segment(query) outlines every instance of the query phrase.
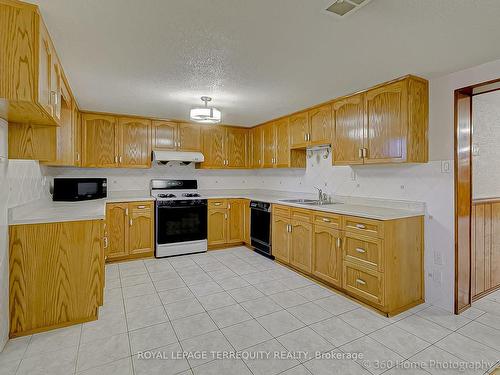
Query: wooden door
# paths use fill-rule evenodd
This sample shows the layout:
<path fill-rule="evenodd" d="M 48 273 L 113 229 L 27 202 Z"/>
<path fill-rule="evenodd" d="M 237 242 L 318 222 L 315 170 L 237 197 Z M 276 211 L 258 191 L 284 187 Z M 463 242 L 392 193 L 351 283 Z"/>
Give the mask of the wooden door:
<path fill-rule="evenodd" d="M 342 251 L 340 246 L 340 240 L 341 236 L 340 231 L 326 226 L 316 225 L 314 227 L 312 258 L 312 273 L 317 277 L 327 282 L 336 286 L 341 287 L 342 263 Z"/>
<path fill-rule="evenodd" d="M 201 151 L 201 126 L 197 124 L 183 123 L 178 124 L 178 137 L 177 135 L 178 143 L 178 148 L 183 151 L 194 151 L 198 152 Z"/>
<path fill-rule="evenodd" d="M 227 217 L 228 217 L 226 208 L 212 208 L 208 210 L 208 245 L 221 245 L 227 243 Z"/>
<path fill-rule="evenodd" d="M 224 168 L 226 162 L 224 150 L 225 136 L 225 128 L 217 126 L 207 127 L 203 128 L 202 133 L 202 153 L 204 154 L 205 160 L 201 165 L 202 168 Z"/>
<path fill-rule="evenodd" d="M 119 166 L 129 168 L 149 168 L 151 165 L 151 148 L 150 144 L 151 134 L 151 121 L 146 119 L 132 118 L 125 118 L 123 117 L 118 120 L 119 148 L 120 152 L 119 157 Z"/>
<path fill-rule="evenodd" d="M 50 90 L 51 92 L 51 82 L 52 60 L 52 52 L 50 38 L 48 33 L 43 23 L 40 26 L 39 55 L 38 78 L 38 101 L 47 112 L 51 115 L 53 115 L 53 109 L 51 103 Z"/>
<path fill-rule="evenodd" d="M 292 229 L 291 236 L 291 241 L 290 264 L 306 273 L 311 273 L 312 257 L 312 251 L 313 231 L 312 224 L 297 220 L 291 220 Z"/>
<path fill-rule="evenodd" d="M 274 123 L 269 123 L 264 125 L 262 131 L 263 142 L 262 140 L 263 148 L 263 159 L 262 168 L 274 168 L 274 162 L 276 142 L 276 135 L 275 130 Z"/>
<path fill-rule="evenodd" d="M 309 134 L 308 112 L 304 112 L 292 116 L 289 118 L 290 136 L 290 148 L 302 148 L 308 146 Z"/>
<path fill-rule="evenodd" d="M 317 145 L 332 144 L 332 108 L 330 104 L 328 104 L 323 106 L 313 109 L 308 112 L 308 116 L 310 132 L 310 143 L 313 145 Z"/>
<path fill-rule="evenodd" d="M 129 204 L 129 254 L 133 255 L 140 254 L 144 255 L 149 254 L 153 255 L 154 247 L 154 219 L 153 203 L 149 202 L 134 202 Z"/>
<path fill-rule="evenodd" d="M 252 148 L 251 157 L 251 164 L 252 168 L 261 168 L 263 164 L 263 127 L 259 126 L 251 130 L 251 137 L 252 135 L 251 144 L 251 150 Z"/>
<path fill-rule="evenodd" d="M 408 122 L 407 117 L 407 92 L 406 81 L 400 81 L 365 92 L 365 123 L 366 127 L 365 142 L 366 153 L 364 163 L 377 163 L 402 162 L 406 161 L 407 147 L 406 141 L 407 137 L 407 126 Z"/>
<path fill-rule="evenodd" d="M 362 154 L 364 145 L 364 98 L 363 94 L 358 94 L 335 102 L 332 106 L 333 112 L 333 135 L 334 139 L 333 146 L 333 159 L 332 161 L 334 165 L 344 165 L 363 164 L 364 159 Z"/>
<path fill-rule="evenodd" d="M 245 236 L 245 199 L 229 199 L 227 213 L 228 211 L 228 222 L 227 243 L 239 243 L 244 242 Z"/>
<path fill-rule="evenodd" d="M 289 132 L 289 123 L 288 118 L 284 118 L 275 122 L 276 145 L 275 152 L 275 167 L 280 168 L 286 168 L 290 167 L 290 155 Z"/>
<path fill-rule="evenodd" d="M 290 261 L 290 219 L 279 216 L 273 215 L 272 228 L 272 255 L 278 260 L 284 263 L 288 264 Z"/>
<path fill-rule="evenodd" d="M 108 235 L 107 259 L 110 260 L 127 256 L 129 253 L 128 244 L 129 242 L 128 237 L 129 229 L 128 231 L 129 223 L 129 211 L 127 203 L 108 203 L 106 206 L 106 227 Z"/>
<path fill-rule="evenodd" d="M 244 128 L 226 128 L 226 143 L 227 147 L 225 147 L 226 161 L 227 159 L 226 166 L 230 168 L 247 168 L 247 159 L 248 137 L 248 130 Z"/>
<path fill-rule="evenodd" d="M 82 166 L 87 167 L 115 167 L 118 163 L 118 159 L 116 125 L 116 121 L 115 117 L 95 114 L 83 114 L 82 119 Z"/>
<path fill-rule="evenodd" d="M 169 151 L 177 149 L 177 138 L 178 124 L 174 122 L 166 121 L 155 120 L 152 122 L 153 136 L 152 149 L 162 151 Z"/>

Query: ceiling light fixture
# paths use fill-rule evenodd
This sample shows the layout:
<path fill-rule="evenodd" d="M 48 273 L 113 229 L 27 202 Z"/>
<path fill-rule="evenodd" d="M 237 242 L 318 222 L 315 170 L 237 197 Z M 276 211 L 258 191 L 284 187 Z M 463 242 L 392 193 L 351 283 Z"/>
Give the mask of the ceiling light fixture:
<path fill-rule="evenodd" d="M 221 122 L 221 112 L 216 108 L 212 107 L 208 107 L 208 103 L 213 99 L 207 96 L 202 96 L 201 99 L 204 103 L 204 107 L 197 107 L 190 110 L 190 119 L 196 122 L 210 124 L 216 124 Z"/>

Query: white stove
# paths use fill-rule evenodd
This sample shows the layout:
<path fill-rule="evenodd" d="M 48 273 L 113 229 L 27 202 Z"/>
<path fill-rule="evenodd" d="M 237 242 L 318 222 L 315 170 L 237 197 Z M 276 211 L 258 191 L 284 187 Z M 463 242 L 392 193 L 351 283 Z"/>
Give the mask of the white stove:
<path fill-rule="evenodd" d="M 151 196 L 155 198 L 156 216 L 156 228 L 155 232 L 156 244 L 155 257 L 164 257 L 203 252 L 207 251 L 207 200 L 203 198 L 197 190 L 197 180 L 179 180 L 155 179 L 151 181 Z"/>

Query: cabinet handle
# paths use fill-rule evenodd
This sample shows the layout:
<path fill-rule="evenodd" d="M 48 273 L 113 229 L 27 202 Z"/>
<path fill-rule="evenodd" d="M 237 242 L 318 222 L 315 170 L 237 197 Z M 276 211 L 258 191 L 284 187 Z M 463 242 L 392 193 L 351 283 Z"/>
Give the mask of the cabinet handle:
<path fill-rule="evenodd" d="M 118 164 L 118 156 L 115 156 L 114 160 L 116 164 L 117 162 Z"/>
<path fill-rule="evenodd" d="M 363 155 L 364 153 L 362 148 L 359 148 L 358 151 L 358 155 L 361 160 L 363 157 Z"/>
<path fill-rule="evenodd" d="M 119 156 L 119 163 L 122 163 L 122 156 Z"/>
<path fill-rule="evenodd" d="M 356 224 L 356 226 L 355 224 L 356 228 L 360 229 L 364 229 L 367 227 L 365 225 L 361 224 Z"/>
<path fill-rule="evenodd" d="M 322 218 L 323 223 L 324 222 L 329 222 L 327 223 L 331 222 L 331 220 L 327 218 Z"/>
<path fill-rule="evenodd" d="M 304 140 L 307 141 L 307 133 L 304 133 Z"/>
<path fill-rule="evenodd" d="M 80 161 L 80 154 L 78 151 L 76 154 L 76 161 Z"/>
<path fill-rule="evenodd" d="M 225 212 L 224 217 L 227 221 L 228 215 L 227 217 L 227 213 L 226 214 Z"/>
<path fill-rule="evenodd" d="M 310 141 L 311 137 L 310 138 L 310 133 L 307 133 L 307 141 Z"/>
<path fill-rule="evenodd" d="M 368 154 L 368 150 L 367 148 L 363 148 L 363 158 L 367 158 Z"/>
<path fill-rule="evenodd" d="M 105 236 L 103 239 L 104 241 L 104 248 L 108 248 L 109 244 L 108 239 L 109 238 Z"/>
<path fill-rule="evenodd" d="M 231 207 L 230 203 L 228 203 L 228 209 L 232 208 Z"/>
<path fill-rule="evenodd" d="M 356 248 L 356 251 L 359 253 L 367 253 L 365 252 L 367 251 L 362 248 Z"/>
<path fill-rule="evenodd" d="M 51 91 L 51 95 L 53 99 L 53 103 L 54 105 L 58 105 L 58 92 L 56 91 Z"/>
<path fill-rule="evenodd" d="M 221 202 L 216 202 L 215 201 L 214 206 L 220 206 L 221 204 Z"/>
<path fill-rule="evenodd" d="M 133 224 L 133 222 L 132 217 L 129 221 L 129 225 L 132 226 Z"/>
<path fill-rule="evenodd" d="M 337 248 L 341 248 L 341 246 L 342 242 L 340 237 L 338 237 L 337 240 Z"/>
<path fill-rule="evenodd" d="M 128 216 L 129 214 L 129 210 L 127 207 L 125 210 L 125 215 Z"/>
<path fill-rule="evenodd" d="M 356 283 L 363 285 L 366 285 L 366 282 L 364 280 L 357 278 L 356 281 Z"/>
<path fill-rule="evenodd" d="M 143 209 L 147 207 L 144 205 L 140 205 L 136 207 L 139 209 Z"/>

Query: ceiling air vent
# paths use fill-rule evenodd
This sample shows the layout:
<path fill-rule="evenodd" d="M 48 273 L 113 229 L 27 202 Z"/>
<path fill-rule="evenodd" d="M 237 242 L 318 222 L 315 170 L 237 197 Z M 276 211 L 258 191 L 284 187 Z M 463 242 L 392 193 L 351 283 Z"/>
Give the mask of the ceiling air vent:
<path fill-rule="evenodd" d="M 338 16 L 343 17 L 354 12 L 362 7 L 372 0 L 336 0 L 331 6 L 326 9 L 326 11 L 330 12 Z"/>

